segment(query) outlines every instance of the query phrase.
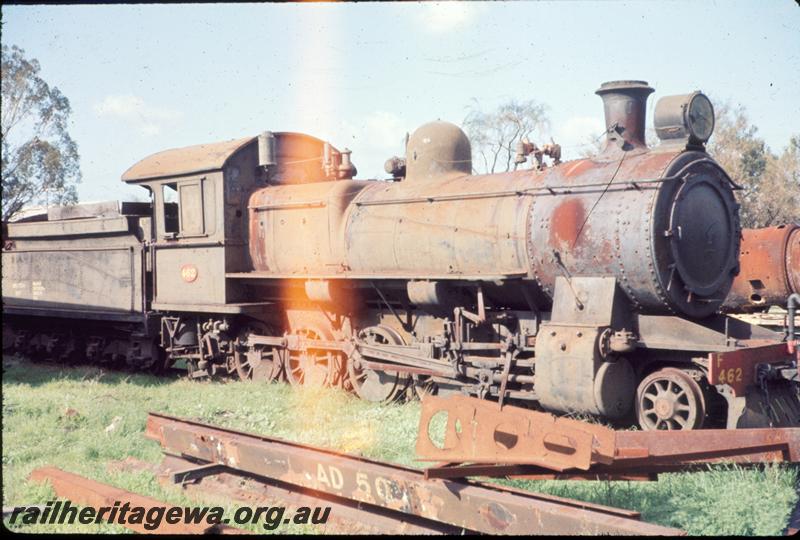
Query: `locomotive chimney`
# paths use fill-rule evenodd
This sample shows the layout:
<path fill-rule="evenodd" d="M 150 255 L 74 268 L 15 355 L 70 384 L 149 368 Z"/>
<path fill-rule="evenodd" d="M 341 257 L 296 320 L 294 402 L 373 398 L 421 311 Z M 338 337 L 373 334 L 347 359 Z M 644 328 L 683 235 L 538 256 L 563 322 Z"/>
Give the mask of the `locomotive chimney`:
<path fill-rule="evenodd" d="M 647 98 L 654 90 L 644 81 L 610 81 L 602 84 L 596 92 L 603 99 L 607 139 L 604 151 L 614 148 L 629 150 L 640 147 L 646 147 L 645 138 L 645 123 Z"/>

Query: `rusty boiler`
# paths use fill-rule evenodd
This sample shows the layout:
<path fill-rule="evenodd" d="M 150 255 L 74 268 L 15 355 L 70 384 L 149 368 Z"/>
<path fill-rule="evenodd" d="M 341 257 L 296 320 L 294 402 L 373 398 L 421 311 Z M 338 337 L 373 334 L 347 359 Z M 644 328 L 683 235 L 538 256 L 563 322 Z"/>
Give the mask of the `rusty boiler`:
<path fill-rule="evenodd" d="M 788 297 L 792 294 L 800 292 L 800 227 L 796 223 L 758 229 L 743 229 L 740 253 L 741 271 L 734 281 L 731 290 L 723 306 L 724 310 L 730 312 L 744 312 L 762 310 L 774 305 L 785 306 Z"/>
<path fill-rule="evenodd" d="M 737 270 L 739 228 L 735 202 L 727 175 L 704 151 L 686 151 L 686 145 L 664 144 L 649 150 L 644 141 L 645 105 L 652 88 L 639 81 L 606 82 L 597 92 L 603 99 L 608 130 L 605 150 L 598 156 L 545 167 L 488 175 L 472 175 L 470 142 L 459 128 L 443 121 L 422 125 L 408 140 L 404 166 L 407 175 L 397 182 L 347 181 L 266 187 L 251 194 L 251 232 L 269 231 L 249 245 L 255 270 L 267 275 L 422 281 L 430 285 L 406 287 L 414 303 L 437 304 L 442 287 L 431 283 L 461 280 L 499 280 L 522 277 L 529 296 L 542 309 L 549 309 L 556 277 L 603 276 L 615 277 L 636 310 L 651 313 L 678 313 L 699 318 L 716 312 L 726 295 Z M 525 306 L 525 296 L 494 291 L 507 302 Z"/>

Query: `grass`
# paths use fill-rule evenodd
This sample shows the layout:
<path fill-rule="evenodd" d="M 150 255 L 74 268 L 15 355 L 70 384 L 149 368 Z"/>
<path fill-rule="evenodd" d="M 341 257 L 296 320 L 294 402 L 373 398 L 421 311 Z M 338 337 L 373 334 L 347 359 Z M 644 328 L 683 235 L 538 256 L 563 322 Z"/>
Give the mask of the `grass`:
<path fill-rule="evenodd" d="M 110 471 L 106 463 L 131 457 L 156 464 L 162 459 L 159 445 L 142 437 L 148 411 L 156 411 L 237 429 L 335 449 L 408 466 L 420 466 L 413 458 L 420 409 L 418 403 L 383 405 L 367 403 L 341 391 L 329 389 L 295 389 L 283 384 L 254 384 L 239 382 L 195 382 L 183 379 L 111 372 L 94 367 L 68 367 L 34 363 L 3 356 L 3 506 L 42 504 L 54 497 L 50 488 L 26 480 L 35 467 L 50 465 L 177 505 L 192 504 L 179 489 L 162 487 L 149 472 Z M 601 482 L 508 481 L 512 486 L 640 511 L 646 521 L 684 529 L 691 534 L 780 535 L 797 500 L 798 467 L 773 465 L 760 470 L 746 470 L 721 464 L 703 472 L 662 475 L 657 483 Z M 119 525 L 43 526 L 19 527 L 26 532 L 127 532 Z M 320 532 L 307 527 L 291 526 L 274 532 Z M 251 530 L 265 532 L 254 525 Z"/>

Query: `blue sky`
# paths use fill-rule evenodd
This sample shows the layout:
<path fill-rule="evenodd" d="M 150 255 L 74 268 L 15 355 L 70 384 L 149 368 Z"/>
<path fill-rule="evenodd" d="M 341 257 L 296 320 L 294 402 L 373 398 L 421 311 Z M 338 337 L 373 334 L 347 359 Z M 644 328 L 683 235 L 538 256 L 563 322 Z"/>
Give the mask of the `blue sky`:
<path fill-rule="evenodd" d="M 404 134 L 427 121 L 438 118 L 460 124 L 473 97 L 487 110 L 508 99 L 534 99 L 549 106 L 550 134 L 565 147 L 566 158 L 574 157 L 588 137 L 603 130 L 601 100 L 593 94 L 602 82 L 617 79 L 644 79 L 657 90 L 650 99 L 648 125 L 657 97 L 701 89 L 716 99 L 743 104 L 769 146 L 778 152 L 800 128 L 800 8 L 791 0 L 774 0 L 759 2 L 444 2 L 389 4 L 251 4 L 56 6 L 3 6 L 2 44 L 19 46 L 41 62 L 43 77 L 69 97 L 73 109 L 71 133 L 79 146 L 84 180 L 78 189 L 81 201 L 124 198 L 142 190 L 124 186 L 119 177 L 133 162 L 163 149 L 254 135 L 264 130 L 306 132 L 351 149 L 361 178 L 382 177 L 384 159 L 401 152 Z"/>

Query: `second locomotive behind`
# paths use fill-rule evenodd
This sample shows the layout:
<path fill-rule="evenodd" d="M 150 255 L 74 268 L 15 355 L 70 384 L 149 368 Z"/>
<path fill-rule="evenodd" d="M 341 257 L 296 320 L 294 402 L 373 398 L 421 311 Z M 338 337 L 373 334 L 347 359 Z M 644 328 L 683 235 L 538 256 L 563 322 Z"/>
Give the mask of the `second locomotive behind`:
<path fill-rule="evenodd" d="M 390 160 L 391 181 L 357 181 L 349 152 L 301 134 L 278 133 L 157 153 L 130 168 L 122 179 L 150 190 L 153 211 L 142 235 L 141 275 L 143 304 L 137 338 L 152 341 L 151 364 L 186 360 L 195 375 L 226 369 L 245 378 L 343 386 L 370 400 L 389 400 L 406 391 L 455 391 L 503 401 L 526 401 L 556 412 L 589 414 L 614 419 L 633 417 L 645 429 L 695 429 L 704 426 L 800 425 L 796 362 L 790 345 L 778 334 L 716 315 L 739 269 L 739 222 L 733 182 L 703 148 L 713 129 L 713 108 L 702 93 L 662 98 L 655 109 L 659 146 L 648 148 L 644 140 L 646 98 L 653 90 L 641 81 L 620 81 L 601 85 L 607 129 L 605 149 L 596 157 L 561 163 L 558 147 L 520 143 L 517 162 L 533 157 L 533 168 L 492 175 L 472 175 L 470 141 L 458 127 L 442 122 L 427 123 L 409 137 L 404 157 Z M 26 332 L 41 311 L 42 292 L 33 295 L 33 281 L 43 284 L 48 276 L 27 277 L 26 253 L 45 238 L 20 234 L 27 224 L 9 224 L 10 249 L 4 249 L 4 301 L 21 319 Z M 15 293 L 6 299 L 7 280 Z"/>

